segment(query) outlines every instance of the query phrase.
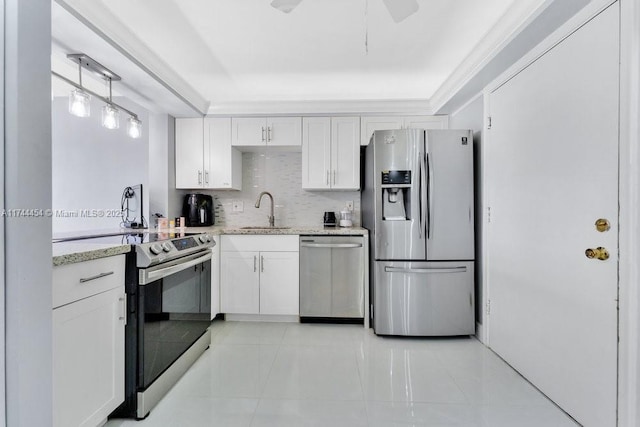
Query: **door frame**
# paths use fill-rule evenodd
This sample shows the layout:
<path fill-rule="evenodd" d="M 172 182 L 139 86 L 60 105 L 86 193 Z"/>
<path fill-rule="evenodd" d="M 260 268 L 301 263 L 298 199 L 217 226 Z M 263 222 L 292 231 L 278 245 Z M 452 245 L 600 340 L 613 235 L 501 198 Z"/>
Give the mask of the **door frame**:
<path fill-rule="evenodd" d="M 637 403 L 640 398 L 640 264 L 640 178 L 640 127 L 637 119 L 640 114 L 640 58 L 637 54 L 640 50 L 640 0 L 594 0 L 498 77 L 483 90 L 484 108 L 483 130 L 490 127 L 490 95 L 507 82 L 608 7 L 619 1 L 621 18 L 620 51 L 619 176 L 619 241 L 618 282 L 619 304 L 618 327 L 618 426 L 640 425 L 640 410 Z M 491 288 L 488 267 L 491 261 L 488 251 L 489 245 L 490 193 L 484 190 L 482 198 L 482 264 L 482 303 L 486 316 L 477 333 L 484 344 L 489 344 L 491 332 L 489 306 Z M 487 152 L 491 137 L 490 133 L 485 132 L 479 160 L 483 163 L 482 182 L 487 183 L 491 159 Z"/>

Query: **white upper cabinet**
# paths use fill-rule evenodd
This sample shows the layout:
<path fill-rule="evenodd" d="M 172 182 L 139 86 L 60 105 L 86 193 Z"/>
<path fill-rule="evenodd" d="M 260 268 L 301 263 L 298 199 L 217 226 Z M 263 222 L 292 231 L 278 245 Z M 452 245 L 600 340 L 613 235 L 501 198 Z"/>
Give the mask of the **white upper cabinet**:
<path fill-rule="evenodd" d="M 331 158 L 331 118 L 327 117 L 304 117 L 303 122 L 302 170 L 302 189 L 330 189 Z"/>
<path fill-rule="evenodd" d="M 184 119 L 176 119 L 175 124 L 175 136 L 176 188 L 202 188 L 204 180 L 203 141 L 203 122 L 202 118 L 188 118 Z"/>
<path fill-rule="evenodd" d="M 302 140 L 302 121 L 301 117 L 265 117 L 260 118 L 232 118 L 232 145 L 236 147 L 257 147 L 264 146 L 300 148 Z"/>
<path fill-rule="evenodd" d="M 368 145 L 373 132 L 377 130 L 386 130 L 401 129 L 403 126 L 403 117 L 367 117 L 363 116 L 361 119 L 361 138 L 360 145 Z"/>
<path fill-rule="evenodd" d="M 359 189 L 360 163 L 360 117 L 305 117 L 303 121 L 302 174 L 302 188 L 310 190 L 325 190 L 329 189 L 354 190 Z"/>
<path fill-rule="evenodd" d="M 361 119 L 361 145 L 368 145 L 374 131 L 379 130 L 408 129 L 448 129 L 448 116 L 441 115 L 439 116 L 392 116 L 388 117 L 374 116 L 363 116 Z"/>
<path fill-rule="evenodd" d="M 242 163 L 241 153 L 231 146 L 231 118 L 187 118 L 185 119 L 176 119 L 176 188 L 181 189 L 233 189 L 240 190 L 242 186 Z"/>
<path fill-rule="evenodd" d="M 205 170 L 204 187 L 212 189 L 229 189 L 242 190 L 242 156 L 241 152 L 231 146 L 231 118 L 204 118 L 204 125 L 205 133 L 204 150 Z"/>

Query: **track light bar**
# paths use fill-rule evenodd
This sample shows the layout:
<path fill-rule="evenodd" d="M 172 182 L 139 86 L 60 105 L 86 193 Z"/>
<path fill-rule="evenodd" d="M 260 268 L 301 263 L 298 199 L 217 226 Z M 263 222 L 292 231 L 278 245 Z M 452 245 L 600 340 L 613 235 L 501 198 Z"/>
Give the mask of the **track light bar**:
<path fill-rule="evenodd" d="M 67 58 L 77 62 L 80 66 L 93 72 L 102 78 L 109 79 L 113 81 L 118 81 L 122 78 L 116 74 L 93 59 L 85 54 L 81 53 L 75 54 L 68 54 Z"/>
<path fill-rule="evenodd" d="M 116 107 L 120 110 L 124 111 L 134 118 L 138 119 L 138 115 L 116 103 L 109 100 L 109 99 L 83 87 L 77 83 L 55 72 L 56 71 L 51 71 L 52 75 L 77 88 L 99 99 L 108 104 L 110 104 Z"/>

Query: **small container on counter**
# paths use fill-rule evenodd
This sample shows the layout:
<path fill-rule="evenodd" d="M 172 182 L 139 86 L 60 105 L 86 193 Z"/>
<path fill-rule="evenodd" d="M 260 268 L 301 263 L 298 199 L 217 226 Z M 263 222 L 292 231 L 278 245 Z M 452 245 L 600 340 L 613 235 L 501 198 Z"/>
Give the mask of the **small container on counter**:
<path fill-rule="evenodd" d="M 165 230 L 169 228 L 169 225 L 168 218 L 161 217 L 163 218 L 158 218 L 158 229 L 161 230 Z"/>

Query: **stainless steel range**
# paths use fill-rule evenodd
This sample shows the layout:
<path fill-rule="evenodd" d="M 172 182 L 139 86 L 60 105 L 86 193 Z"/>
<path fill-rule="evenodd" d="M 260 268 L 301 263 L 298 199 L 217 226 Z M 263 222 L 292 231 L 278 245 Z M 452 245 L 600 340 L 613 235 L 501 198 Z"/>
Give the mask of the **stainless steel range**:
<path fill-rule="evenodd" d="M 209 328 L 211 324 L 211 249 L 215 244 L 213 236 L 205 233 L 195 234 L 172 235 L 160 233 L 137 233 L 124 236 L 112 236 L 111 240 L 120 238 L 124 242 L 134 245 L 135 249 L 128 255 L 126 263 L 127 321 L 125 329 L 125 401 L 111 416 L 144 419 L 156 404 L 210 344 Z"/>

